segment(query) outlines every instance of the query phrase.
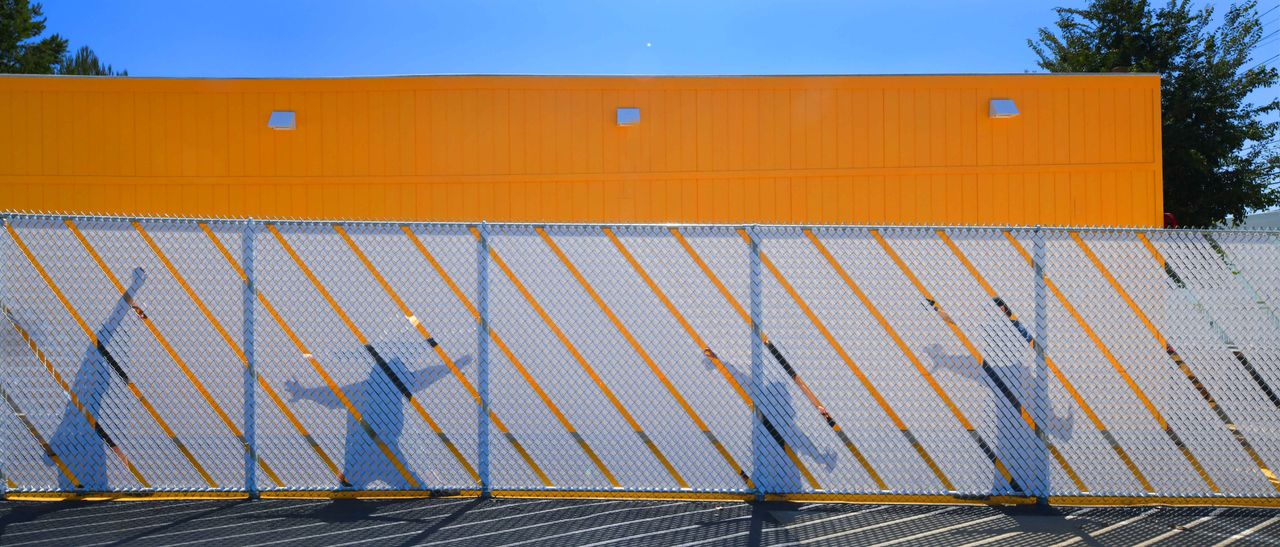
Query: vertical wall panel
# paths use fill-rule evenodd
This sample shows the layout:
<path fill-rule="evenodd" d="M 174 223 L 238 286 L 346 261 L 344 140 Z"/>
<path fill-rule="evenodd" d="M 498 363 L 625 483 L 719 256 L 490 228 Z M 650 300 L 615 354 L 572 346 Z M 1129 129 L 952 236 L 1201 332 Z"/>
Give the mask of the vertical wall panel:
<path fill-rule="evenodd" d="M 422 220 L 697 222 L 760 223 L 774 222 L 1158 225 L 1160 221 L 1158 79 L 1152 76 L 1021 76 L 672 78 L 437 77 L 328 80 L 209 80 L 0 78 L 1 209 L 79 210 L 93 213 L 323 217 Z M 987 101 L 1011 97 L 1022 112 L 1017 118 L 996 120 L 987 117 Z M 296 131 L 270 131 L 264 123 L 272 110 L 297 112 Z M 617 127 L 613 110 L 626 105 L 642 109 L 639 126 Z"/>

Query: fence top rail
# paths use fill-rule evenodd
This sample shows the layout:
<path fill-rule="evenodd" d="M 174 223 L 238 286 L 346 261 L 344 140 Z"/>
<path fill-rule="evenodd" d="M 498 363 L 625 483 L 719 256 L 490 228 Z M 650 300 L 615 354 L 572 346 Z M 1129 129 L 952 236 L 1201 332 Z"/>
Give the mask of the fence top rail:
<path fill-rule="evenodd" d="M 1041 230 L 1048 232 L 1111 232 L 1128 233 L 1147 232 L 1170 233 L 1235 233 L 1255 235 L 1274 235 L 1280 237 L 1280 228 L 1156 228 L 1088 226 L 992 225 L 957 225 L 935 224 L 910 225 L 896 224 L 785 224 L 751 223 L 657 223 L 527 222 L 446 221 L 355 220 L 347 219 L 256 218 L 142 215 L 101 215 L 95 214 L 17 211 L 0 211 L 0 220 L 16 219 L 138 221 L 185 223 L 253 224 L 304 225 L 435 226 L 553 227 L 611 228 L 717 228 L 802 229 L 882 229 L 886 230 L 1013 231 Z"/>

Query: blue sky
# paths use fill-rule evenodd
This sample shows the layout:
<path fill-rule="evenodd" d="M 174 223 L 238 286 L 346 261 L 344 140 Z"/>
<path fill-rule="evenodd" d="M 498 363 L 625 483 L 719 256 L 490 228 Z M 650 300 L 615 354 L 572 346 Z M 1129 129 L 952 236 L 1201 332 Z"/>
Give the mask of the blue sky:
<path fill-rule="evenodd" d="M 50 31 L 69 37 L 73 47 L 90 44 L 104 60 L 137 76 L 234 77 L 281 77 L 472 73 L 519 74 L 792 74 L 1001 73 L 1039 70 L 1025 40 L 1054 21 L 1053 6 L 1083 6 L 1086 0 L 801 0 L 769 2 L 754 0 L 601 0 L 580 2 L 388 0 L 227 0 L 205 1 L 169 0 L 42 0 Z M 1280 28 L 1280 9 L 1263 17 L 1269 31 Z M 1256 94 L 1258 101 L 1278 95 L 1280 87 Z M 1259 0 L 1263 11 L 1280 4 L 1280 0 Z M 1280 44 L 1272 43 L 1262 57 L 1280 51 Z"/>
<path fill-rule="evenodd" d="M 43 0 L 50 30 L 71 38 L 73 45 L 90 44 L 102 58 L 139 76 L 284 77 L 448 73 L 624 74 L 938 73 L 977 72 L 1021 72 L 1037 68 L 1025 41 L 1039 27 L 1053 22 L 1052 5 L 1082 5 L 1077 0 L 956 0 L 736 2 L 718 0 L 549 2 L 350 1 L 133 1 Z"/>

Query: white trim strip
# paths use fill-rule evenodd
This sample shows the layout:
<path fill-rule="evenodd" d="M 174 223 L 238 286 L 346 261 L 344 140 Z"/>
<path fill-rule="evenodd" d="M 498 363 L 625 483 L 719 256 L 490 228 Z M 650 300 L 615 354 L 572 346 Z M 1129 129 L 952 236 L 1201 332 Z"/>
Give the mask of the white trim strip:
<path fill-rule="evenodd" d="M 612 500 L 593 503 L 568 505 L 538 511 L 528 512 L 522 512 L 516 515 L 512 515 L 473 522 L 460 523 L 442 527 L 438 530 L 443 530 L 459 528 L 479 524 L 488 524 L 494 522 L 516 518 L 524 518 L 533 515 L 571 509 L 619 503 L 622 500 Z M 478 510 L 474 512 L 481 512 L 484 510 Z M 487 509 L 496 509 L 496 507 Z M 502 506 L 509 507 L 512 505 Z"/>
<path fill-rule="evenodd" d="M 959 547 L 977 547 L 999 542 L 1022 534 L 1022 532 L 1011 532 L 1002 534 L 965 544 Z"/>
<path fill-rule="evenodd" d="M 794 545 L 800 545 L 823 541 L 864 531 L 881 528 L 918 519 L 940 514 L 958 509 L 958 506 L 951 506 L 939 510 L 882 523 L 843 531 L 822 536 L 792 542 L 776 544 L 776 547 L 784 547 Z"/>
<path fill-rule="evenodd" d="M 641 534 L 634 534 L 626 537 L 618 538 L 587 544 L 576 546 L 579 547 L 598 547 L 615 543 L 634 540 L 642 538 L 700 528 L 705 526 L 698 524 L 680 527 L 654 531 Z"/>
<path fill-rule="evenodd" d="M 951 531 L 998 519 L 1004 517 L 1004 515 L 995 515 L 985 518 L 936 529 L 921 533 L 876 544 L 871 547 L 886 547 Z"/>
<path fill-rule="evenodd" d="M 1074 512 L 1066 517 L 1065 516 L 1065 520 L 1073 520 L 1079 518 L 1080 516 L 1095 510 L 1095 507 L 1087 507 Z"/>
<path fill-rule="evenodd" d="M 1175 528 L 1140 543 L 1134 545 L 1134 547 L 1148 547 L 1158 542 L 1195 527 L 1214 518 L 1226 509 L 1218 508 L 1207 515 Z"/>
<path fill-rule="evenodd" d="M 596 513 L 580 517 L 575 517 L 525 526 L 512 528 L 481 534 L 476 534 L 463 537 L 444 540 L 434 541 L 433 544 L 442 544 L 470 540 L 481 537 L 503 534 L 515 531 L 537 528 L 559 523 L 576 521 L 590 519 L 603 515 L 622 512 L 662 508 L 684 504 L 687 502 L 677 502 L 636 508 L 637 507 L 631 507 Z"/>
<path fill-rule="evenodd" d="M 269 508 L 204 517 L 190 520 L 186 524 L 202 521 L 230 518 L 285 509 L 292 509 L 326 503 L 324 500 L 310 503 Z M 233 526 L 245 526 L 243 522 L 226 525 L 221 525 L 207 528 L 170 532 L 159 534 L 147 534 L 143 537 L 147 539 L 198 532 L 209 530 L 220 529 Z M 93 547 L 118 543 L 118 539 L 90 544 L 81 544 L 81 547 Z M 111 530 L 115 532 L 137 530 L 146 528 L 149 526 L 140 526 L 127 529 L 119 529 Z M 259 523 L 285 519 L 283 517 L 270 519 L 258 520 Z"/>
<path fill-rule="evenodd" d="M 110 511 L 110 507 L 117 506 L 111 501 L 97 502 L 91 506 L 61 510 L 60 513 L 67 513 L 87 509 L 103 509 L 103 513 L 113 517 L 117 515 L 145 511 L 153 511 L 200 503 L 207 503 L 214 504 L 223 501 L 243 501 L 241 500 L 229 500 L 204 499 L 200 500 L 194 500 L 178 503 L 172 503 L 161 505 L 157 505 L 153 502 L 143 500 L 138 502 L 139 508 L 114 512 Z M 79 516 L 66 516 L 22 522 L 10 523 L 5 529 L 17 526 L 26 525 L 41 525 L 51 522 L 76 519 L 90 518 L 89 514 Z M 125 503 L 118 500 L 115 504 Z"/>
<path fill-rule="evenodd" d="M 155 519 L 196 512 L 216 510 L 218 508 L 202 507 L 203 508 L 136 517 L 114 521 L 89 523 L 69 526 L 58 529 L 59 531 L 88 526 L 109 527 L 109 532 L 122 532 L 157 527 L 168 526 L 172 521 L 163 521 L 126 528 L 117 528 L 113 525 L 118 523 L 149 519 Z M 34 530 L 7 534 L 7 536 L 32 534 L 37 533 L 47 536 L 38 539 L 15 543 L 5 543 L 10 547 L 40 543 L 59 542 L 72 539 L 102 535 L 102 531 L 92 531 L 68 536 L 46 537 L 52 532 L 48 530 Z"/>
<path fill-rule="evenodd" d="M 765 529 L 762 533 L 766 533 L 787 530 L 793 530 L 824 522 L 841 519 L 872 512 L 886 509 L 890 506 L 877 506 L 868 509 L 817 519 L 795 524 Z M 722 542 L 727 539 L 749 535 L 750 531 L 733 534 L 718 536 L 713 538 L 680 544 L 673 547 L 691 547 L 708 543 L 718 542 Z"/>
<path fill-rule="evenodd" d="M 1249 536 L 1275 523 L 1280 520 L 1280 515 L 1266 520 L 1252 527 L 1237 533 L 1214 545 L 1213 547 L 1225 547 Z"/>
<path fill-rule="evenodd" d="M 545 540 L 569 536 L 594 531 L 622 526 L 625 526 L 637 523 L 678 517 L 714 511 L 722 510 L 721 506 L 695 511 L 689 511 L 680 513 L 640 519 L 588 528 L 535 538 L 518 542 L 505 544 L 509 547 L 543 541 Z"/>
<path fill-rule="evenodd" d="M 1108 533 L 1124 526 L 1138 522 L 1158 512 L 1158 508 L 1149 510 L 1136 516 L 1103 528 L 1093 532 L 1083 532 L 1084 536 L 1092 538 Z M 1064 547 L 1084 541 L 1084 537 L 1079 536 L 1052 545 L 1051 547 Z"/>
<path fill-rule="evenodd" d="M 229 539 L 244 537 L 268 533 L 274 533 L 329 524 L 328 522 L 322 521 L 283 528 L 277 528 L 262 530 L 227 536 L 221 536 L 213 538 L 205 538 L 183 542 L 170 544 L 166 544 L 165 547 L 171 547 L 217 541 L 218 542 L 224 542 Z M 472 501 L 472 499 L 461 499 L 433 506 L 436 507 L 444 507 Z M 421 506 L 390 512 L 379 514 L 386 515 L 424 509 L 426 507 Z M 377 516 L 377 514 L 370 516 Z"/>
<path fill-rule="evenodd" d="M 600 515 L 625 511 L 649 509 L 677 505 L 686 502 L 677 502 L 662 505 L 637 508 L 633 507 L 591 514 L 586 516 L 563 519 L 555 521 L 514 528 L 444 540 L 433 541 L 432 544 L 450 543 L 526 529 L 536 528 L 552 524 L 593 518 Z M 336 544 L 328 544 L 332 547 L 355 545 L 372 542 L 381 542 L 395 538 L 420 534 L 422 530 L 418 529 L 409 532 L 399 533 Z M 363 529 L 349 529 L 344 531 L 355 531 Z M 512 505 L 505 505 L 501 507 L 509 507 Z M 576 508 L 583 505 L 575 505 Z"/>

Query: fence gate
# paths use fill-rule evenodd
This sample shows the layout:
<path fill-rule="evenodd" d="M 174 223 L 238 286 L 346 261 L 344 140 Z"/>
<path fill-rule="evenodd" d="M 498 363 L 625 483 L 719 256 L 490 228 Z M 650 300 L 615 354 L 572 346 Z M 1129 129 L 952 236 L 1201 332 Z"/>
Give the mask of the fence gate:
<path fill-rule="evenodd" d="M 3 260 L 2 468 L 8 494 L 173 492 L 188 495 L 272 495 L 342 491 L 740 498 L 941 500 L 991 497 L 1271 503 L 1280 498 L 1280 314 L 1280 234 L 1267 232 L 950 228 L 394 224 L 147 219 L 9 215 L 0 244 Z"/>

